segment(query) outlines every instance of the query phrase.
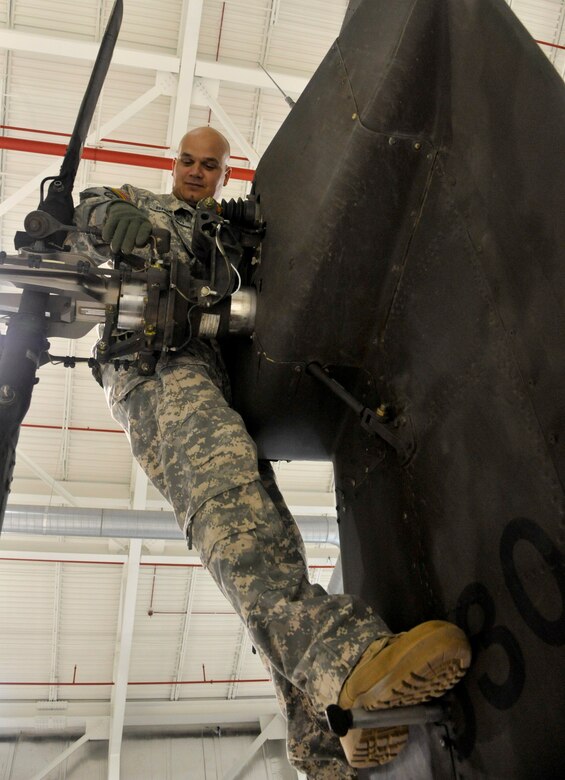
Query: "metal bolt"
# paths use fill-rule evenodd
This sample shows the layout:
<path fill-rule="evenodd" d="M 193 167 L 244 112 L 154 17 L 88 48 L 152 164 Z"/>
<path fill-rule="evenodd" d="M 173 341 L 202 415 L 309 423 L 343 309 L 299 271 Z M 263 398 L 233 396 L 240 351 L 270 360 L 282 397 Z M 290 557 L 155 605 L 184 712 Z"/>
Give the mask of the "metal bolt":
<path fill-rule="evenodd" d="M 414 149 L 418 151 L 419 150 L 421 149 L 421 144 L 420 142 L 416 142 L 415 144 L 414 142 Z"/>
<path fill-rule="evenodd" d="M 101 352 L 103 352 L 107 350 L 107 345 L 104 341 L 100 341 L 97 346 L 98 350 Z"/>
<path fill-rule="evenodd" d="M 358 119 L 358 115 L 356 112 L 352 114 L 352 119 L 354 120 Z"/>
<path fill-rule="evenodd" d="M 211 288 L 207 286 L 203 286 L 200 291 L 201 298 L 202 297 L 208 297 L 211 293 Z"/>
<path fill-rule="evenodd" d="M 150 367 L 148 363 L 144 362 L 145 363 L 142 363 L 140 367 L 143 372 L 148 372 L 150 369 Z"/>
<path fill-rule="evenodd" d="M 396 143 L 396 139 L 394 137 L 390 137 L 389 140 L 389 145 L 395 145 Z"/>

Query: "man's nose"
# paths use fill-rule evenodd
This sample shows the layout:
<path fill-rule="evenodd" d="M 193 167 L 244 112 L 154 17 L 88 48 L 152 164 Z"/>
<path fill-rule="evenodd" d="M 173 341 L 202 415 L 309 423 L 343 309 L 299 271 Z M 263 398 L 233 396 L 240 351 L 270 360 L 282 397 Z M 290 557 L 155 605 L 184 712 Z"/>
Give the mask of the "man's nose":
<path fill-rule="evenodd" d="M 196 177 L 201 178 L 203 174 L 202 166 L 197 163 L 195 163 L 191 166 L 190 171 L 191 175 L 195 176 Z"/>

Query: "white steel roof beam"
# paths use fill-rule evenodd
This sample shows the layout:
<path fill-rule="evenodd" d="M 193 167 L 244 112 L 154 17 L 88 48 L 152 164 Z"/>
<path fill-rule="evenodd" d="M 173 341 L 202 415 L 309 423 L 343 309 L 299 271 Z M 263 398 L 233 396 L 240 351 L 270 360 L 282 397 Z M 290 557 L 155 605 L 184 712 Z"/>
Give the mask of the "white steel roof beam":
<path fill-rule="evenodd" d="M 223 780 L 236 780 L 249 761 L 268 739 L 284 739 L 286 730 L 284 722 L 281 715 L 276 715 L 263 730 L 261 733 L 247 749 L 242 756 L 224 775 Z"/>
<path fill-rule="evenodd" d="M 126 556 L 122 554 L 116 554 L 112 553 L 108 554 L 72 552 L 65 552 L 58 548 L 49 550 L 43 549 L 29 550 L 31 549 L 7 549 L 3 546 L 0 546 L 0 558 L 7 560 L 21 561 L 52 562 L 61 563 L 69 562 L 91 564 L 122 564 L 126 563 Z"/>
<path fill-rule="evenodd" d="M 30 458 L 20 449 L 17 449 L 17 457 L 27 465 L 41 480 L 52 488 L 52 490 L 61 496 L 72 506 L 79 506 L 77 499 L 56 480 L 52 477 L 41 467 Z"/>
<path fill-rule="evenodd" d="M 278 16 L 280 9 L 280 4 L 279 0 L 272 0 L 270 15 L 266 18 L 266 23 L 263 35 L 263 44 L 259 62 L 264 66 L 268 58 L 271 46 L 273 30 L 278 20 Z M 258 87 L 255 92 L 254 110 L 253 108 L 254 118 L 253 145 L 256 148 L 260 146 L 260 142 L 263 124 L 260 110 L 261 104 L 261 91 Z"/>
<path fill-rule="evenodd" d="M 52 684 L 49 689 L 49 701 L 57 701 L 58 697 L 58 688 L 56 684 L 58 680 L 57 675 L 60 625 L 61 596 L 62 563 L 56 562 L 55 589 L 53 601 L 54 603 L 54 609 L 52 629 L 51 650 L 51 661 L 50 680 Z"/>
<path fill-rule="evenodd" d="M 185 0 L 183 6 L 183 22 L 179 43 L 180 65 L 176 95 L 175 107 L 168 133 L 169 145 L 178 144 L 182 135 L 186 132 L 192 99 L 195 69 L 203 8 L 203 0 Z"/>
<path fill-rule="evenodd" d="M 94 62 L 100 44 L 65 38 L 39 35 L 6 28 L 0 28 L 0 47 L 9 50 L 51 55 L 55 57 L 68 57 L 80 60 Z M 258 67 L 239 66 L 200 58 L 196 58 L 194 76 L 264 88 L 273 88 L 272 83 L 266 74 Z M 138 50 L 116 47 L 112 60 L 113 64 L 177 74 L 181 71 L 181 58 L 156 53 L 146 50 Z M 310 78 L 276 71 L 270 74 L 286 92 L 301 94 Z"/>
<path fill-rule="evenodd" d="M 52 770 L 58 766 L 86 742 L 90 739 L 89 734 L 85 734 L 69 746 L 66 750 L 61 753 L 46 766 L 31 778 L 31 780 L 41 780 L 46 777 Z"/>
<path fill-rule="evenodd" d="M 108 780 L 119 780 L 120 774 L 120 761 L 127 693 L 128 680 L 135 616 L 141 558 L 142 539 L 133 539 L 130 543 L 127 563 L 124 569 L 123 591 L 116 648 L 114 671 L 114 684 L 112 690 L 109 736 L 108 771 Z"/>
<path fill-rule="evenodd" d="M 105 124 L 96 132 L 89 135 L 86 140 L 86 144 L 95 144 L 102 137 L 107 135 L 158 97 L 166 92 L 171 88 L 173 77 L 168 74 L 157 74 L 156 84 L 126 107 Z M 60 168 L 61 163 L 59 159 L 34 177 L 0 204 L 0 216 L 5 214 L 27 196 L 39 188 L 41 181 L 48 176 L 56 175 Z"/>
<path fill-rule="evenodd" d="M 272 82 L 262 69 L 257 67 L 238 66 L 210 60 L 197 59 L 195 75 L 199 77 L 268 89 L 274 89 Z M 303 77 L 269 70 L 271 76 L 284 91 L 297 94 L 301 94 L 310 80 L 309 77 Z"/>
<path fill-rule="evenodd" d="M 198 573 L 198 569 L 192 569 L 189 573 L 189 577 L 187 598 L 187 602 L 181 634 L 182 638 L 180 644 L 174 677 L 176 683 L 172 689 L 170 697 L 171 701 L 178 701 L 182 691 L 182 686 L 177 683 L 182 679 L 182 672 L 185 663 L 189 641 L 191 623 L 195 593 L 196 580 Z"/>
<path fill-rule="evenodd" d="M 554 38 L 554 43 L 559 44 L 563 39 L 563 32 L 565 28 L 565 1 L 562 5 L 556 31 Z M 553 48 L 551 55 L 551 61 L 555 66 L 560 50 L 557 48 Z"/>
<path fill-rule="evenodd" d="M 245 626 L 241 622 L 239 630 L 239 640 L 232 673 L 233 682 L 230 683 L 227 695 L 227 699 L 231 700 L 236 698 L 238 691 L 239 684 L 238 681 L 241 677 L 246 654 L 249 649 L 249 637 Z"/>
<path fill-rule="evenodd" d="M 271 717 L 280 712 L 275 696 L 257 698 L 230 700 L 209 699 L 183 700 L 176 702 L 157 700 L 152 701 L 134 700 L 128 702 L 126 706 L 125 727 L 141 729 L 154 726 L 196 726 L 226 724 L 258 724 L 261 717 Z M 50 711 L 43 702 L 3 700 L 0 704 L 0 728 L 3 732 L 25 728 L 37 729 L 40 719 L 45 723 L 44 730 L 56 733 L 60 730 L 60 722 L 59 718 L 63 718 L 67 728 L 87 728 L 109 717 L 110 708 L 108 701 L 69 700 L 63 710 L 63 701 L 59 709 Z M 58 714 L 49 722 L 49 712 Z"/>
<path fill-rule="evenodd" d="M 236 141 L 249 160 L 252 166 L 256 166 L 259 162 L 260 156 L 257 152 L 237 127 L 226 111 L 222 107 L 215 97 L 212 95 L 203 79 L 199 78 L 195 80 L 195 87 L 201 94 L 203 99 L 212 111 L 232 139 Z"/>
<path fill-rule="evenodd" d="M 0 48 L 16 51 L 28 52 L 56 57 L 67 57 L 79 60 L 94 62 L 97 56 L 100 45 L 98 42 L 90 42 L 69 38 L 44 35 L 6 28 L 1 28 L 0 33 Z M 152 52 L 151 50 L 137 50 L 120 47 L 116 47 L 113 53 L 112 64 L 152 70 L 178 73 L 180 68 L 180 59 L 174 56 Z"/>
<path fill-rule="evenodd" d="M 63 481 L 67 481 L 69 474 L 69 459 L 70 437 L 69 427 L 71 423 L 72 409 L 72 395 L 74 380 L 74 371 L 66 369 L 63 402 L 62 437 L 60 460 L 60 476 Z M 76 344 L 76 340 L 69 339 L 67 345 L 67 354 L 71 356 L 75 356 Z"/>

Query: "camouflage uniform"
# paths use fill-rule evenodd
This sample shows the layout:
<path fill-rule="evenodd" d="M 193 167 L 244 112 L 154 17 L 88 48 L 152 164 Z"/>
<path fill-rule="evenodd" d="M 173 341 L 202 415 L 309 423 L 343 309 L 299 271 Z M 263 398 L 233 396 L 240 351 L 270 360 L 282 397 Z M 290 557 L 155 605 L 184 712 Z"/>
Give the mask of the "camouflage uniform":
<path fill-rule="evenodd" d="M 318 585 L 309 584 L 303 541 L 276 485 L 270 464 L 257 462 L 256 449 L 239 415 L 229 406 L 229 383 L 217 346 L 195 339 L 178 355 L 162 354 L 153 377 L 141 377 L 134 372 L 104 367 L 103 382 L 112 415 L 128 434 L 133 454 L 155 486 L 168 499 L 185 534 L 190 525 L 194 543 L 204 565 L 246 625 L 253 642 L 274 679 L 279 703 L 287 719 L 289 759 L 312 780 L 357 777 L 346 763 L 338 740 L 328 732 L 322 715 L 326 707 L 337 700 L 343 683 L 365 648 L 379 635 L 390 633 L 382 621 L 363 603 L 348 595 L 329 595 Z M 126 185 L 121 190 L 95 189 L 84 192 L 75 216 L 78 226 L 101 226 L 108 204 L 121 196 L 146 211 L 154 225 L 171 231 L 171 251 L 190 262 L 192 207 L 172 195 L 158 195 Z M 75 237 L 75 247 L 84 251 L 83 237 Z M 106 257 L 108 247 L 99 243 L 97 249 Z"/>

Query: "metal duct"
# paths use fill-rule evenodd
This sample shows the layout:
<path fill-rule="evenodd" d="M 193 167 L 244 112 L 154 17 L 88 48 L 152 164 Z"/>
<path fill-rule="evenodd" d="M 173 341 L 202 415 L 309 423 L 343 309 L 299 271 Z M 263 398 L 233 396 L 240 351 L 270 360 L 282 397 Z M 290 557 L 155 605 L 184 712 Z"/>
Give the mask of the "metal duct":
<path fill-rule="evenodd" d="M 122 510 L 68 507 L 44 507 L 28 505 L 8 506 L 5 513 L 3 528 L 3 533 L 12 533 L 65 536 L 139 538 L 148 539 L 173 539 L 182 540 L 183 536 L 172 512 Z M 299 516 L 295 518 L 305 542 L 311 543 L 339 545 L 337 518 L 324 516 Z"/>

